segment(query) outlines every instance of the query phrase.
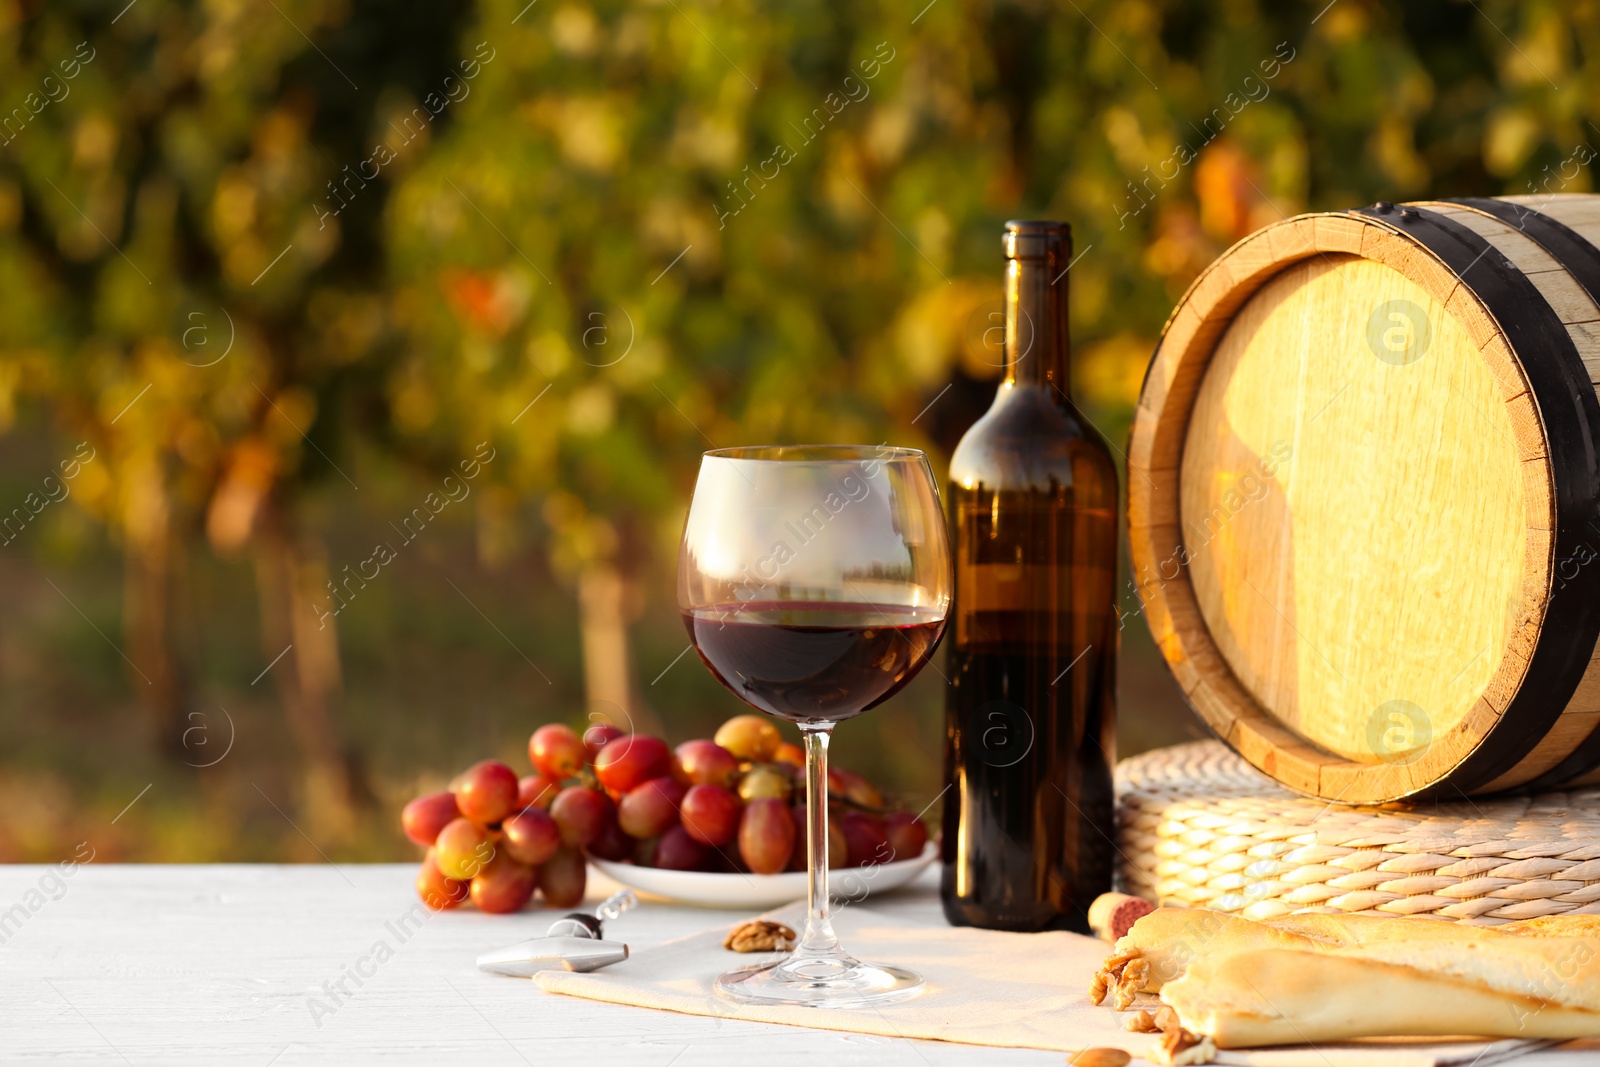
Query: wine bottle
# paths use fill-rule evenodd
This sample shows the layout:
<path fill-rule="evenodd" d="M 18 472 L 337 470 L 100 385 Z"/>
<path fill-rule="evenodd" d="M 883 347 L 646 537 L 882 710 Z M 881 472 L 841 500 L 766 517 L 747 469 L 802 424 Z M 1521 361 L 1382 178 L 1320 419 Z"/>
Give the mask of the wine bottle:
<path fill-rule="evenodd" d="M 950 923 L 1016 931 L 1063 929 L 1088 932 L 1087 908 L 1097 894 L 1111 889 L 1114 826 L 1112 771 L 1115 749 L 1116 572 L 1118 481 L 1106 443 L 1070 400 L 1067 279 L 1072 240 L 1066 223 L 1016 220 L 1005 224 L 1004 378 L 991 408 L 965 434 L 951 459 L 948 503 L 955 572 L 953 625 L 948 635 L 947 751 L 940 895 Z"/>

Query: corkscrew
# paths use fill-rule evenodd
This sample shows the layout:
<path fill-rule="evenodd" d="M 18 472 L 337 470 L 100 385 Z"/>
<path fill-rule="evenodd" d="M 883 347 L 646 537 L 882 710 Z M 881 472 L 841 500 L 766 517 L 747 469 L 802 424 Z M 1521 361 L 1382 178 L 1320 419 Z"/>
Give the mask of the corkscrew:
<path fill-rule="evenodd" d="M 608 898 L 591 912 L 573 912 L 555 921 L 544 936 L 520 942 L 503 949 L 479 955 L 476 962 L 479 969 L 489 973 L 520 977 L 528 977 L 541 970 L 591 971 L 627 959 L 630 951 L 625 943 L 603 939 L 603 923 L 615 919 L 638 903 L 632 891 L 622 890 Z"/>

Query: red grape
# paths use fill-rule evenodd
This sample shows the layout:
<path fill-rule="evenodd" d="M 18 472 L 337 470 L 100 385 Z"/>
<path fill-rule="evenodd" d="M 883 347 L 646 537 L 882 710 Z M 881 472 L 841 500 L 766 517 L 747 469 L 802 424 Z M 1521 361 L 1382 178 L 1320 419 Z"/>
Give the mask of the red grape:
<path fill-rule="evenodd" d="M 891 857 L 892 851 L 883 830 L 876 821 L 863 813 L 847 810 L 840 814 L 839 821 L 848 845 L 848 861 L 850 866 L 869 866 L 885 862 Z"/>
<path fill-rule="evenodd" d="M 625 731 L 608 723 L 594 723 L 583 732 L 582 741 L 586 752 L 587 758 L 591 763 L 600 750 L 605 744 L 614 739 L 625 735 Z"/>
<path fill-rule="evenodd" d="M 809 863 L 808 850 L 807 808 L 804 804 L 791 807 L 791 814 L 794 825 L 794 843 L 787 869 L 793 871 L 805 871 Z M 839 822 L 837 812 L 831 809 L 828 820 L 829 848 L 828 853 L 828 865 L 829 869 L 840 868 L 848 865 L 848 843 Z"/>
<path fill-rule="evenodd" d="M 524 808 L 531 805 L 547 811 L 560 788 L 558 783 L 539 774 L 522 777 L 519 781 L 517 808 Z"/>
<path fill-rule="evenodd" d="M 595 757 L 594 766 L 595 774 L 603 786 L 618 793 L 626 793 L 648 780 L 670 774 L 672 764 L 671 753 L 664 741 L 649 735 L 634 734 L 615 738 L 608 742 Z"/>
<path fill-rule="evenodd" d="M 803 772 L 806 766 L 806 758 L 805 751 L 801 746 L 788 742 L 783 742 L 778 747 L 773 757 L 774 762 L 788 765 Z"/>
<path fill-rule="evenodd" d="M 680 826 L 674 826 L 665 832 L 658 841 L 654 851 L 652 865 L 663 869 L 687 871 L 699 871 L 705 868 L 711 856 L 711 850 L 704 844 L 694 839 Z"/>
<path fill-rule="evenodd" d="M 689 785 L 704 784 L 731 787 L 739 774 L 739 760 L 732 754 L 710 739 L 697 739 L 680 744 L 675 751 L 675 776 Z"/>
<path fill-rule="evenodd" d="M 450 792 L 439 792 L 419 796 L 404 807 L 402 814 L 402 826 L 407 836 L 414 842 L 425 847 L 432 846 L 443 827 L 460 815 L 454 794 Z"/>
<path fill-rule="evenodd" d="M 739 853 L 754 874 L 771 874 L 783 871 L 788 862 L 795 840 L 794 824 L 787 805 L 783 801 L 773 798 L 761 798 L 751 802 L 745 809 L 738 830 Z"/>
<path fill-rule="evenodd" d="M 841 795 L 857 804 L 869 807 L 879 808 L 883 807 L 883 797 L 876 787 L 861 775 L 841 768 L 831 768 L 828 773 L 828 783 L 830 793 Z"/>
<path fill-rule="evenodd" d="M 790 871 L 805 871 L 808 865 L 808 845 L 807 806 L 803 804 L 790 806 L 790 814 L 793 825 L 794 842 L 786 869 Z"/>
<path fill-rule="evenodd" d="M 494 857 L 495 849 L 487 830 L 463 816 L 452 821 L 439 832 L 435 846 L 435 860 L 441 872 L 448 877 L 465 881 L 473 877 Z"/>
<path fill-rule="evenodd" d="M 849 865 L 849 854 L 848 841 L 838 816 L 837 810 L 830 808 L 828 823 L 829 839 L 829 860 L 828 865 L 830 869 L 845 867 Z"/>
<path fill-rule="evenodd" d="M 893 812 L 883 818 L 884 833 L 891 850 L 893 860 L 913 859 L 921 855 L 928 841 L 927 829 L 918 817 L 907 812 Z"/>
<path fill-rule="evenodd" d="M 481 911 L 488 913 L 504 913 L 516 911 L 523 907 L 532 896 L 536 886 L 536 876 L 532 868 L 503 853 L 498 855 L 470 881 L 470 895 L 473 903 Z"/>
<path fill-rule="evenodd" d="M 463 775 L 455 792 L 456 803 L 462 815 L 481 825 L 496 823 L 503 819 L 515 809 L 519 788 L 518 779 L 513 769 L 500 761 L 486 760 L 474 765 Z"/>
<path fill-rule="evenodd" d="M 549 858 L 561 844 L 559 829 L 554 819 L 546 812 L 537 807 L 527 807 L 507 818 L 502 825 L 504 851 L 517 862 L 536 866 Z"/>
<path fill-rule="evenodd" d="M 850 858 L 848 840 L 836 809 L 830 809 L 829 828 L 829 869 L 842 868 L 850 866 Z"/>
<path fill-rule="evenodd" d="M 684 794 L 680 810 L 682 826 L 690 836 L 707 845 L 720 846 L 730 843 L 738 833 L 741 811 L 741 804 L 737 795 L 723 786 L 711 784 L 695 784 Z"/>
<path fill-rule="evenodd" d="M 549 813 L 557 824 L 563 844 L 575 848 L 587 845 L 599 835 L 612 811 L 612 803 L 606 795 L 586 786 L 570 786 L 559 793 L 551 804 Z"/>
<path fill-rule="evenodd" d="M 741 860 L 736 849 L 713 849 L 710 856 L 707 869 L 712 873 L 735 874 L 750 874 L 749 869 Z"/>
<path fill-rule="evenodd" d="M 634 838 L 647 838 L 663 833 L 677 822 L 679 805 L 685 794 L 685 786 L 668 776 L 662 776 L 645 782 L 626 793 L 617 805 L 618 823 L 625 832 Z"/>
<path fill-rule="evenodd" d="M 740 759 L 764 761 L 772 759 L 783 739 L 774 722 L 760 715 L 747 714 L 734 717 L 723 723 L 716 732 L 714 739 L 716 743 L 726 749 Z"/>
<path fill-rule="evenodd" d="M 738 784 L 738 795 L 747 802 L 762 798 L 774 798 L 786 801 L 792 790 L 792 782 L 786 774 L 770 766 L 754 766 Z"/>
<path fill-rule="evenodd" d="M 533 732 L 529 742 L 529 754 L 530 762 L 535 770 L 546 777 L 558 782 L 577 775 L 588 755 L 582 741 L 570 727 L 559 723 L 545 724 Z"/>
<path fill-rule="evenodd" d="M 434 849 L 430 848 L 421 865 L 416 880 L 418 895 L 425 905 L 434 910 L 447 910 L 457 907 L 466 900 L 469 894 L 469 882 L 446 877 L 438 868 Z"/>
<path fill-rule="evenodd" d="M 562 848 L 537 869 L 537 881 L 545 899 L 552 907 L 571 908 L 582 900 L 586 883 L 586 862 L 582 853 L 574 849 Z"/>
<path fill-rule="evenodd" d="M 586 847 L 589 854 L 601 859 L 617 861 L 633 857 L 636 841 L 624 832 L 615 817 L 609 817 L 600 833 Z"/>
<path fill-rule="evenodd" d="M 659 837 L 638 840 L 634 844 L 631 857 L 635 864 L 641 866 L 653 866 L 656 849 L 660 839 Z"/>

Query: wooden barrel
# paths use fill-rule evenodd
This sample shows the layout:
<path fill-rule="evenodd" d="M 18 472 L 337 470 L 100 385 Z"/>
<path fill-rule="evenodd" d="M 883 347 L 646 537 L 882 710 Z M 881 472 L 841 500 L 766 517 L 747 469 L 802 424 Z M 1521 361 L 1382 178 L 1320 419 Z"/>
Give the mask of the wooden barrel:
<path fill-rule="evenodd" d="M 1266 228 L 1232 247 L 1193 283 L 1168 322 L 1144 383 L 1129 446 L 1129 525 L 1134 576 L 1154 638 L 1193 708 L 1242 757 L 1296 791 L 1349 804 L 1600 783 L 1600 398 L 1600 195 L 1556 195 L 1424 202 L 1300 216 Z"/>

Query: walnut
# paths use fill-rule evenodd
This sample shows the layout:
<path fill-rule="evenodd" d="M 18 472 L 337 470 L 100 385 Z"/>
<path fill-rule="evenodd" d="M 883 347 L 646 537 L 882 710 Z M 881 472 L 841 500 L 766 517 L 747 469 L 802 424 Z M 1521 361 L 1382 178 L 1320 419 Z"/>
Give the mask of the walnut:
<path fill-rule="evenodd" d="M 1125 1030 L 1138 1033 L 1153 1033 L 1161 1030 L 1148 1010 L 1139 1010 L 1123 1023 Z"/>
<path fill-rule="evenodd" d="M 1154 1016 L 1154 1024 L 1155 1028 L 1164 1032 L 1170 1030 L 1182 1027 L 1176 1011 L 1171 1006 L 1163 1005 Z"/>
<path fill-rule="evenodd" d="M 1215 1058 L 1217 1050 L 1211 1038 L 1197 1035 L 1179 1025 L 1164 1031 L 1155 1054 L 1156 1062 L 1176 1067 L 1211 1063 Z"/>
<path fill-rule="evenodd" d="M 1138 991 L 1148 978 L 1149 968 L 1148 961 L 1142 959 L 1138 950 L 1134 949 L 1108 956 L 1092 979 L 1089 994 L 1090 1002 L 1097 1006 L 1103 1003 L 1109 989 L 1115 993 L 1115 1005 L 1117 1010 L 1124 1010 L 1132 1001 L 1132 994 Z M 1135 963 L 1142 965 L 1136 972 L 1137 982 L 1127 994 L 1122 992 L 1127 969 Z"/>
<path fill-rule="evenodd" d="M 1106 958 L 1102 964 L 1102 969 L 1118 971 L 1127 963 L 1141 957 L 1140 949 L 1134 948 L 1120 952 L 1114 953 Z"/>
<path fill-rule="evenodd" d="M 1128 961 L 1122 968 L 1113 992 L 1113 1004 L 1117 1011 L 1126 1010 L 1134 1001 L 1136 995 L 1144 986 L 1149 977 L 1150 969 L 1149 960 L 1142 958 L 1135 958 Z"/>
<path fill-rule="evenodd" d="M 761 920 L 751 920 L 736 927 L 730 932 L 724 942 L 724 948 L 743 953 L 766 951 L 792 951 L 796 933 L 784 924 Z"/>
<path fill-rule="evenodd" d="M 1136 983 L 1135 992 L 1142 988 L 1148 980 L 1151 969 L 1151 962 L 1146 958 L 1141 957 L 1130 960 L 1122 970 L 1122 980 L 1125 984 Z"/>
<path fill-rule="evenodd" d="M 1171 1063 L 1176 1067 L 1189 1067 L 1212 1063 L 1216 1058 L 1218 1050 L 1210 1037 L 1200 1036 L 1194 1045 L 1188 1046 L 1172 1054 Z"/>

